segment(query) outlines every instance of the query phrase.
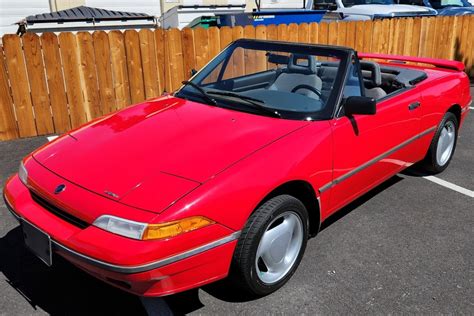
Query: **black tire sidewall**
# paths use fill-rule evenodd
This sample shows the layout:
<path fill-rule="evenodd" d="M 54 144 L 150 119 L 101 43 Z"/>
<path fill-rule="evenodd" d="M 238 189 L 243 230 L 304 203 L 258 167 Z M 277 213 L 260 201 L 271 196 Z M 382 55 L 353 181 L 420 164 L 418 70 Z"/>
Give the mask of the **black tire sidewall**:
<path fill-rule="evenodd" d="M 447 112 L 444 116 L 437 130 L 429 149 L 428 156 L 427 166 L 432 172 L 437 173 L 444 171 L 449 165 L 451 160 L 454 155 L 457 143 L 458 133 L 458 121 L 455 115 L 451 112 Z M 437 153 L 437 149 L 440 137 L 442 131 L 448 121 L 453 122 L 455 129 L 455 133 L 454 146 L 449 158 L 443 166 L 439 165 L 437 159 L 436 155 Z"/>
<path fill-rule="evenodd" d="M 251 217 L 247 225 L 251 225 L 246 235 L 250 235 L 255 234 L 251 240 L 246 240 L 248 248 L 250 246 L 249 257 L 238 263 L 243 264 L 242 269 L 248 287 L 255 295 L 266 295 L 275 291 L 284 285 L 292 276 L 300 263 L 305 251 L 308 235 L 308 216 L 307 211 L 303 204 L 297 199 L 288 195 L 281 195 L 269 200 L 258 208 Z M 282 279 L 275 283 L 271 284 L 264 283 L 258 276 L 255 264 L 256 254 L 261 238 L 272 221 L 280 215 L 289 211 L 295 213 L 300 219 L 303 225 L 303 241 L 298 256 L 289 272 Z M 269 212 L 268 205 L 272 205 L 276 198 L 281 202 L 271 207 L 273 209 Z M 265 212 L 263 220 L 256 220 L 260 212 Z M 245 239 L 247 236 L 241 236 Z"/>

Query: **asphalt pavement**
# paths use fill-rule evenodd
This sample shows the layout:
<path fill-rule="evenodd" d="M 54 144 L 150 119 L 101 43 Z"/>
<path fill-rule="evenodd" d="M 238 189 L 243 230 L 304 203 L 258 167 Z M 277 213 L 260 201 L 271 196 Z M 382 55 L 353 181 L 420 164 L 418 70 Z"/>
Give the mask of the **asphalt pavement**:
<path fill-rule="evenodd" d="M 36 315 L 51 314 L 62 315 L 105 314 L 109 315 L 184 314 L 190 313 L 227 315 L 242 314 L 412 314 L 474 314 L 474 198 L 453 189 L 453 184 L 474 192 L 474 111 L 468 117 L 461 131 L 455 155 L 448 169 L 435 177 L 450 182 L 444 186 L 409 172 L 395 176 L 342 210 L 325 222 L 319 235 L 309 241 L 305 255 L 295 275 L 282 289 L 266 297 L 252 300 L 238 292 L 234 292 L 223 282 L 160 299 L 141 299 L 102 283 L 63 260 L 57 259 L 53 268 L 48 268 L 24 248 L 20 230 L 15 220 L 8 213 L 2 200 L 0 204 L 0 315 Z M 0 182 L 2 186 L 9 175 L 16 172 L 21 158 L 48 140 L 44 137 L 0 142 Z"/>

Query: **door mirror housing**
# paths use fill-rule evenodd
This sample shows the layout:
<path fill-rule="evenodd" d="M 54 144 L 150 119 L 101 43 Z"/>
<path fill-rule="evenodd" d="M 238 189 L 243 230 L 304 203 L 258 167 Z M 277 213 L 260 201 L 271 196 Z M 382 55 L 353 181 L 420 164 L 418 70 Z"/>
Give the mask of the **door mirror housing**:
<path fill-rule="evenodd" d="M 347 116 L 351 116 L 355 114 L 366 115 L 372 115 L 376 114 L 376 101 L 374 98 L 359 96 L 352 96 L 347 98 L 344 104 L 344 114 Z"/>

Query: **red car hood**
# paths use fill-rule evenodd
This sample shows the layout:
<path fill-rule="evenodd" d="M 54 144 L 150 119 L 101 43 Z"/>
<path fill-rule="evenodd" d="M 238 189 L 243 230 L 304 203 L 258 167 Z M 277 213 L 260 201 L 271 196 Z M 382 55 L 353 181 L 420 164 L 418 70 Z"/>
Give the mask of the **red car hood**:
<path fill-rule="evenodd" d="M 64 178 L 93 192 L 121 201 L 126 204 L 150 210 L 161 210 L 200 184 L 239 160 L 277 139 L 307 124 L 303 121 L 285 120 L 250 114 L 201 104 L 172 97 L 164 97 L 131 107 L 81 128 L 43 148 L 34 153 L 34 158 L 45 167 Z"/>

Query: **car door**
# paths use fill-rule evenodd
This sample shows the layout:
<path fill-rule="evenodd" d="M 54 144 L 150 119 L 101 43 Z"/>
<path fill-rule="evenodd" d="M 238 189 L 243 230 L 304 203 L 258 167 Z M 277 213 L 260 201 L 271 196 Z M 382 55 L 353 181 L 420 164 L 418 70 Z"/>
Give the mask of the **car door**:
<path fill-rule="evenodd" d="M 382 182 L 398 172 L 406 166 L 412 163 L 415 156 L 413 153 L 416 145 L 416 136 L 419 132 L 420 126 L 420 111 L 419 107 L 421 100 L 420 94 L 416 88 L 411 88 L 392 96 L 388 96 L 378 101 L 375 115 L 354 115 L 350 117 L 342 115 L 333 119 L 331 123 L 333 134 L 334 153 L 333 168 L 333 181 L 321 189 L 326 190 L 331 190 L 331 210 L 337 210 L 373 186 Z M 348 80 L 344 92 L 344 98 L 353 95 L 366 94 L 353 88 L 360 82 L 360 71 L 359 77 Z"/>

